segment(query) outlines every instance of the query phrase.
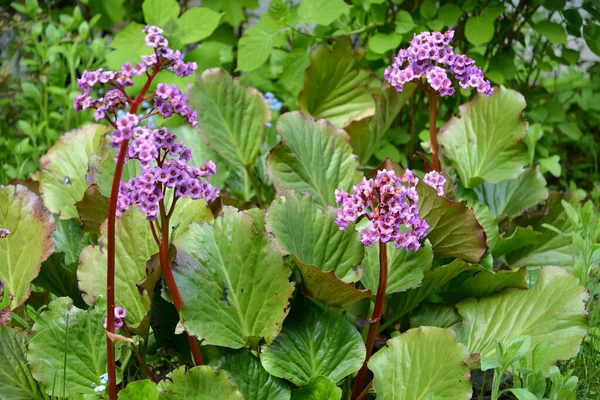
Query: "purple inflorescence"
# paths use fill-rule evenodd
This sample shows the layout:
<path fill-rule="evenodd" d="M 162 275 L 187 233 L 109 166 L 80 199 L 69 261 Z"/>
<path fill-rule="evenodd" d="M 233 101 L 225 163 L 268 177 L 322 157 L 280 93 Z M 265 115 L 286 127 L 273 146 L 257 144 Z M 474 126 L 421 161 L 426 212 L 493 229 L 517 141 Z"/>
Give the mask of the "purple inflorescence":
<path fill-rule="evenodd" d="M 446 182 L 446 178 L 435 170 L 429 172 L 424 176 L 423 181 L 429 186 L 436 190 L 438 196 L 443 197 L 444 195 L 444 186 Z"/>
<path fill-rule="evenodd" d="M 363 229 L 361 242 L 365 245 L 371 247 L 378 241 L 385 243 L 394 241 L 397 248 L 406 248 L 407 251 L 420 249 L 420 240 L 426 236 L 429 227 L 426 221 L 419 217 L 417 203 L 419 198 L 416 190 L 417 179 L 410 170 L 406 171 L 402 177 L 397 177 L 394 171 L 380 170 L 374 180 L 363 178 L 362 182 L 354 186 L 354 194 L 349 194 L 342 190 L 336 190 L 335 195 L 337 203 L 343 207 L 339 210 L 335 221 L 342 231 L 363 214 L 368 216 L 369 222 L 368 229 Z"/>
<path fill-rule="evenodd" d="M 0 228 L 0 239 L 6 238 L 12 232 L 9 230 L 4 228 Z M 1 280 L 0 282 L 1 284 Z"/>
<path fill-rule="evenodd" d="M 115 323 L 115 330 L 119 330 L 123 327 L 126 316 L 126 312 L 125 308 L 121 307 L 115 307 L 114 311 Z M 105 318 L 104 323 L 104 327 L 106 330 L 107 326 L 107 318 Z"/>
<path fill-rule="evenodd" d="M 420 79 L 424 76 L 431 87 L 443 97 L 452 95 L 455 91 L 448 73 L 453 75 L 462 89 L 474 87 L 479 92 L 491 97 L 493 91 L 489 81 L 485 79 L 482 70 L 475 65 L 475 61 L 465 55 L 457 54 L 449 44 L 454 35 L 454 30 L 448 30 L 443 34 L 439 32 L 424 32 L 414 36 L 408 48 L 399 50 L 398 54 L 394 61 L 393 65 L 385 70 L 384 77 L 398 91 L 402 91 L 405 83 L 416 79 Z"/>

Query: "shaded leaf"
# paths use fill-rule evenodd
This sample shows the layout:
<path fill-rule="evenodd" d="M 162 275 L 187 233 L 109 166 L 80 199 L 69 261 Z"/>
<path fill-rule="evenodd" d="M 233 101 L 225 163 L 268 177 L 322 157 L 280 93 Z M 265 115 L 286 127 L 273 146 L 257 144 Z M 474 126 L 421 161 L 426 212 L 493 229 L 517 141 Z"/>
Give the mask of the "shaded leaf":
<path fill-rule="evenodd" d="M 411 328 L 415 328 L 423 326 L 432 326 L 451 329 L 458 333 L 462 326 L 462 319 L 454 306 L 435 304 L 426 302 L 423 303 L 409 315 L 410 325 Z"/>
<path fill-rule="evenodd" d="M 536 31 L 546 37 L 550 43 L 555 44 L 560 44 L 567 45 L 567 34 L 564 28 L 561 24 L 547 20 L 543 20 L 532 25 Z"/>
<path fill-rule="evenodd" d="M 538 243 L 542 235 L 542 233 L 533 230 L 531 226 L 525 228 L 518 225 L 509 237 L 499 237 L 497 243 L 493 248 L 492 252 L 495 257 L 500 257 L 506 254 L 527 246 Z"/>
<path fill-rule="evenodd" d="M 74 305 L 79 308 L 88 308 L 85 303 L 79 290 L 76 272 L 69 269 L 65 264 L 64 259 L 64 255 L 60 253 L 53 253 L 42 265 L 39 274 L 33 282 L 33 284 L 44 288 L 48 290 L 57 297 L 69 297 L 74 300 Z"/>
<path fill-rule="evenodd" d="M 515 271 L 507 271 L 505 270 L 494 273 L 489 271 L 484 271 L 477 273 L 451 289 L 441 294 L 442 297 L 449 302 L 455 303 L 463 299 L 472 297 L 478 298 L 490 295 L 508 288 L 528 289 L 527 276 L 527 268 L 523 267 Z"/>
<path fill-rule="evenodd" d="M 79 218 L 82 224 L 82 230 L 85 232 L 99 233 L 101 225 L 108 216 L 109 198 L 104 196 L 100 191 L 98 185 L 94 184 L 87 188 L 82 199 L 75 204 Z"/>

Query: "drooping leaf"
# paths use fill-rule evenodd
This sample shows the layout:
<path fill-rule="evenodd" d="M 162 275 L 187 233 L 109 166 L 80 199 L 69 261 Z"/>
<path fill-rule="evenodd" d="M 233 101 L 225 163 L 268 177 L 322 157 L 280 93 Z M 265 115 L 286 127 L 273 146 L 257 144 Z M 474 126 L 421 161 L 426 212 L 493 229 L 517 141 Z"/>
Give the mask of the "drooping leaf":
<path fill-rule="evenodd" d="M 311 63 L 305 72 L 303 89 L 299 95 L 298 101 L 300 110 L 304 113 L 312 115 L 316 119 L 327 119 L 333 124 L 342 128 L 352 121 L 374 115 L 375 103 L 366 86 L 373 84 L 374 80 L 369 71 L 354 69 L 359 57 L 353 50 L 350 39 L 346 37 L 340 37 L 336 42 L 331 50 L 325 45 L 319 45 L 312 50 L 310 55 Z"/>
<path fill-rule="evenodd" d="M 211 366 L 198 366 L 191 369 L 186 372 L 184 367 L 180 367 L 167 375 L 168 379 L 159 382 L 158 387 L 161 393 L 158 399 L 165 400 L 204 400 L 208 399 L 221 400 L 245 400 L 242 394 L 230 381 L 226 371 L 215 371 Z"/>
<path fill-rule="evenodd" d="M 52 234 L 55 244 L 55 253 L 64 253 L 66 265 L 71 265 L 77 262 L 80 253 L 83 247 L 81 228 L 80 223 L 76 220 L 59 220 L 55 221 L 56 227 L 55 231 Z"/>
<path fill-rule="evenodd" d="M 533 230 L 531 226 L 525 228 L 518 226 L 509 237 L 499 237 L 497 242 L 492 251 L 495 257 L 500 257 L 506 254 L 527 246 L 538 243 L 542 235 L 542 233 Z"/>
<path fill-rule="evenodd" d="M 305 0 L 300 2 L 297 10 L 299 23 L 305 23 L 323 25 L 329 25 L 342 15 L 348 13 L 351 7 L 342 0 L 329 0 L 324 2 L 320 0 Z"/>
<path fill-rule="evenodd" d="M 366 164 L 374 152 L 379 142 L 388 130 L 402 108 L 411 97 L 418 85 L 409 83 L 404 86 L 403 92 L 399 93 L 391 86 L 386 86 L 374 94 L 374 98 L 376 110 L 374 115 L 359 120 L 353 121 L 344 128 L 350 136 L 353 151 L 359 158 L 361 164 Z"/>
<path fill-rule="evenodd" d="M 286 319 L 283 329 L 271 345 L 263 347 L 261 362 L 264 368 L 272 375 L 286 379 L 298 386 L 306 385 L 312 378 L 319 376 L 325 376 L 336 382 L 348 375 L 357 371 L 361 367 L 366 355 L 366 349 L 359 333 L 346 317 L 344 312 L 336 308 L 321 305 L 307 298 L 301 307 L 293 307 L 291 315 Z"/>
<path fill-rule="evenodd" d="M 515 179 L 522 173 L 528 162 L 528 155 L 526 145 L 521 141 L 526 133 L 527 123 L 520 114 L 526 105 L 524 97 L 516 91 L 502 87 L 497 87 L 490 98 L 480 94 L 472 101 L 460 106 L 460 117 L 454 117 L 440 129 L 439 142 L 444 148 L 446 154 L 454 163 L 463 185 L 468 188 L 472 188 L 485 181 L 492 183 L 498 183 L 504 180 Z"/>
<path fill-rule="evenodd" d="M 34 335 L 30 338 L 27 357 L 34 378 L 38 380 L 47 394 L 62 396 L 81 394 L 95 394 L 92 384 L 100 385 L 100 376 L 106 372 L 106 332 L 103 326 L 103 322 L 106 315 L 105 301 L 98 302 L 95 307 L 84 311 L 73 306 L 71 298 L 61 297 L 50 303 L 47 310 L 42 313 L 33 326 Z"/>
<path fill-rule="evenodd" d="M 292 255 L 302 277 L 302 285 L 303 293 L 307 296 L 318 300 L 325 304 L 339 307 L 345 309 L 362 299 L 371 297 L 372 293 L 368 290 L 361 290 L 357 289 L 354 283 L 348 283 L 341 280 L 336 276 L 333 270 L 326 272 L 322 271 L 319 267 L 309 264 L 302 263 L 295 255 Z"/>
<path fill-rule="evenodd" d="M 237 166 L 251 166 L 258 155 L 264 134 L 264 124 L 270 120 L 270 112 L 260 93 L 254 89 L 245 87 L 223 70 L 219 69 L 209 69 L 200 75 L 190 92 L 191 105 L 198 111 L 198 127 L 204 140 L 222 157 L 228 162 Z"/>
<path fill-rule="evenodd" d="M 512 289 L 481 299 L 470 298 L 459 303 L 457 307 L 464 321 L 461 337 L 461 341 L 466 344 L 471 353 L 478 353 L 483 357 L 493 357 L 495 353 L 495 340 L 504 343 L 518 336 L 527 335 L 531 337 L 531 348 L 545 341 L 550 341 L 552 345 L 541 363 L 541 368 L 546 372 L 559 360 L 569 359 L 577 354 L 582 339 L 587 331 L 585 304 L 588 297 L 586 290 L 578 284 L 578 279 L 558 267 L 546 267 L 541 269 L 537 284 L 528 290 Z"/>
<path fill-rule="evenodd" d="M 496 184 L 485 182 L 474 188 L 480 202 L 487 205 L 490 209 L 495 218 L 505 214 L 509 218 L 513 218 L 521 214 L 523 210 L 537 205 L 539 202 L 548 198 L 549 193 L 546 187 L 546 182 L 538 167 L 528 169 L 522 174 L 518 178 L 501 182 Z"/>
<path fill-rule="evenodd" d="M 306 385 L 302 386 L 299 390 L 292 392 L 291 400 L 340 400 L 342 395 L 342 390 L 338 387 L 334 381 L 324 376 L 318 376 L 311 379 Z"/>
<path fill-rule="evenodd" d="M 38 276 L 41 264 L 53 253 L 55 241 L 51 234 L 55 229 L 55 222 L 52 214 L 45 209 L 40 198 L 24 186 L 20 185 L 0 186 L 0 227 L 12 232 L 0 240 L 0 279 L 4 286 L 4 292 L 13 296 L 9 308 L 14 309 L 25 302 L 29 297 L 31 290 L 31 282 Z"/>
<path fill-rule="evenodd" d="M 426 240 L 422 247 L 417 251 L 407 251 L 403 248 L 397 249 L 393 243 L 387 243 L 388 275 L 388 280 L 386 292 L 388 294 L 398 292 L 402 292 L 420 285 L 424 277 L 424 273 L 431 268 L 433 260 L 433 255 L 431 244 Z M 372 293 L 377 293 L 380 272 L 379 257 L 379 243 L 372 247 L 366 247 L 365 250 L 366 255 L 363 264 L 364 274 L 361 280 L 365 287 L 369 288 Z"/>
<path fill-rule="evenodd" d="M 450 264 L 432 269 L 426 272 L 421 286 L 404 292 L 392 294 L 389 298 L 389 313 L 394 319 L 398 319 L 418 307 L 420 303 L 430 295 L 443 287 L 449 282 L 464 272 L 471 272 L 482 268 L 475 265 L 468 264 L 461 260 L 455 260 Z"/>
<path fill-rule="evenodd" d="M 148 222 L 144 214 L 134 206 L 126 213 L 116 221 L 116 229 L 115 298 L 116 305 L 124 307 L 127 311 L 126 322 L 130 328 L 135 329 L 144 318 L 150 308 L 152 292 L 142 287 L 141 283 L 147 274 L 147 262 L 153 255 L 158 253 L 158 247 L 154 239 Z M 92 306 L 98 296 L 106 294 L 107 249 L 107 227 L 106 223 L 101 226 L 101 235 L 98 246 L 89 245 L 84 248 L 80 256 L 77 274 L 79 281 L 79 285 L 86 303 Z M 188 197 L 179 201 L 170 222 L 175 239 L 183 233 L 192 222 L 212 221 L 212 214 L 202 199 L 194 201 Z"/>
<path fill-rule="evenodd" d="M 523 267 L 515 271 L 509 271 L 505 270 L 494 273 L 489 271 L 484 271 L 477 273 L 460 284 L 441 294 L 445 300 L 455 303 L 466 298 L 479 298 L 496 293 L 508 288 L 527 289 L 528 285 L 527 280 L 527 268 Z"/>
<path fill-rule="evenodd" d="M 104 142 L 103 138 L 107 131 L 107 127 L 100 125 L 87 125 L 82 128 L 71 131 L 61 136 L 58 140 L 40 160 L 40 166 L 42 170 L 40 177 L 40 195 L 46 207 L 53 213 L 59 215 L 61 219 L 79 218 L 75 204 L 82 199 L 88 186 L 85 178 L 88 168 L 88 161 L 92 153 L 99 152 Z"/>
<path fill-rule="evenodd" d="M 318 205 L 335 205 L 334 190 L 340 188 L 348 191 L 356 183 L 360 180 L 362 174 L 357 170 L 358 162 L 352 152 L 348 135 L 342 130 L 335 127 L 324 120 L 316 121 L 312 118 L 296 112 L 291 112 L 283 115 L 278 119 L 277 128 L 282 138 L 281 142 L 272 149 L 267 160 L 267 171 L 270 177 L 278 191 L 294 190 L 300 193 L 309 193 Z"/>
<path fill-rule="evenodd" d="M 43 398 L 43 393 L 40 389 L 38 384 L 32 377 L 25 354 L 27 339 L 26 334 L 0 324 L 0 398 L 15 400 L 34 400 Z"/>
<path fill-rule="evenodd" d="M 472 209 L 478 222 L 483 228 L 485 232 L 488 249 L 493 249 L 496 245 L 498 241 L 499 237 L 499 225 L 497 221 L 487 205 L 478 202 L 474 200 L 467 200 L 467 206 Z"/>
<path fill-rule="evenodd" d="M 458 333 L 462 325 L 462 319 L 454 306 L 437 304 L 426 302 L 423 303 L 409 315 L 410 325 L 411 328 L 415 328 L 423 326 L 433 326 L 441 328 L 448 328 L 453 330 Z"/>
<path fill-rule="evenodd" d="M 149 380 L 143 380 L 141 381 L 135 381 L 128 384 L 126 388 L 118 392 L 118 400 L 159 400 L 159 392 L 156 384 Z"/>
<path fill-rule="evenodd" d="M 188 44 L 197 42 L 204 39 L 212 34 L 217 27 L 221 18 L 222 14 L 217 13 L 207 8 L 197 7 L 193 7 L 182 14 L 178 20 L 178 24 L 180 32 L 179 38 L 183 44 Z"/>
<path fill-rule="evenodd" d="M 39 274 L 33 282 L 33 284 L 44 288 L 48 290 L 57 297 L 68 297 L 72 298 L 76 307 L 81 308 L 88 307 L 82 298 L 79 290 L 76 272 L 76 265 L 72 267 L 67 267 L 64 260 L 64 254 L 60 253 L 53 253 L 42 265 Z"/>
<path fill-rule="evenodd" d="M 184 302 L 181 317 L 188 330 L 208 344 L 238 348 L 245 346 L 253 338 L 264 338 L 269 344 L 277 334 L 287 313 L 286 306 L 294 286 L 287 280 L 291 272 L 284 265 L 280 254 L 264 233 L 256 231 L 253 227 L 253 217 L 230 207 L 224 207 L 222 215 L 216 219 L 214 225 L 192 225 L 188 231 L 173 243 L 180 251 L 173 265 L 174 274 Z"/>
<path fill-rule="evenodd" d="M 323 208 L 314 204 L 309 196 L 299 198 L 293 194 L 282 199 L 278 199 L 271 204 L 265 218 L 267 231 L 272 236 L 277 247 L 285 254 L 294 254 L 301 262 L 314 265 L 325 271 L 334 270 L 337 277 L 346 282 L 358 281 L 357 268 L 363 258 L 363 247 L 357 234 L 352 226 L 343 231 L 335 224 L 336 212 L 333 208 Z"/>
<path fill-rule="evenodd" d="M 82 224 L 82 228 L 83 232 L 88 232 L 99 233 L 101 225 L 108 216 L 109 198 L 102 195 L 99 188 L 95 183 L 87 188 L 82 199 L 75 204 L 79 218 Z"/>
<path fill-rule="evenodd" d="M 434 398 L 438 400 L 467 400 L 471 398 L 472 388 L 469 379 L 469 369 L 466 364 L 469 353 L 466 347 L 459 342 L 455 332 L 451 330 L 434 327 L 422 327 L 409 330 L 403 334 L 389 340 L 384 348 L 373 355 L 368 364 L 374 375 L 374 386 L 379 400 L 416 400 L 428 398 Z"/>
<path fill-rule="evenodd" d="M 267 373 L 258 359 L 248 350 L 243 350 L 237 353 L 226 354 L 211 364 L 217 370 L 223 370 L 228 372 L 231 376 L 233 382 L 243 395 L 244 400 L 290 400 L 290 387 L 286 382 Z"/>

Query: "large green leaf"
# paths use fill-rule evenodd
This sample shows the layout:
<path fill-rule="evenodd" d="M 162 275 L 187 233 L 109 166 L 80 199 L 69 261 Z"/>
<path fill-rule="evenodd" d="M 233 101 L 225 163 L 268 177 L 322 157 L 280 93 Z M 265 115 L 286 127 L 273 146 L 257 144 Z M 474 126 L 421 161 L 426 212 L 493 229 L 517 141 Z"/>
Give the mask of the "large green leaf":
<path fill-rule="evenodd" d="M 455 260 L 450 264 L 432 269 L 426 272 L 421 286 L 404 292 L 392 294 L 389 298 L 389 313 L 394 320 L 399 318 L 410 312 L 419 306 L 419 304 L 429 296 L 443 287 L 449 282 L 458 276 L 465 272 L 472 272 L 482 268 L 479 266 L 468 264 L 461 260 Z"/>
<path fill-rule="evenodd" d="M 505 214 L 509 218 L 513 218 L 521 214 L 523 210 L 535 206 L 541 201 L 547 199 L 549 195 L 545 180 L 538 167 L 528 169 L 522 174 L 518 178 L 494 184 L 485 182 L 474 188 L 480 202 L 487 205 L 490 209 L 495 218 Z"/>
<path fill-rule="evenodd" d="M 312 118 L 297 112 L 289 112 L 280 117 L 277 124 L 278 130 L 282 138 L 281 142 L 272 149 L 267 161 L 267 171 L 276 188 L 280 191 L 294 190 L 300 193 L 310 193 L 317 205 L 335 205 L 334 191 L 339 188 L 349 191 L 360 179 L 362 174 L 358 170 L 358 161 L 352 153 L 348 135 L 342 130 L 335 127 L 325 120 L 316 121 Z"/>
<path fill-rule="evenodd" d="M 161 393 L 158 399 L 165 400 L 205 400 L 209 399 L 213 400 L 244 400 L 243 396 L 230 381 L 226 371 L 215 371 L 211 366 L 199 366 L 193 368 L 186 372 L 184 367 L 180 367 L 167 375 L 167 379 L 159 382 L 158 386 Z"/>
<path fill-rule="evenodd" d="M 175 0 L 145 0 L 142 5 L 142 9 L 145 22 L 151 25 L 162 27 L 170 20 L 176 20 L 179 15 L 180 11 L 179 3 Z"/>
<path fill-rule="evenodd" d="M 75 204 L 83 198 L 84 193 L 88 186 L 85 178 L 88 168 L 88 160 L 92 154 L 100 150 L 104 142 L 104 136 L 107 132 L 107 127 L 100 125 L 87 125 L 83 128 L 71 131 L 61 136 L 45 155 L 40 158 L 40 166 L 42 170 L 40 176 L 40 194 L 46 207 L 53 213 L 59 215 L 61 219 L 79 218 Z"/>
<path fill-rule="evenodd" d="M 265 369 L 272 375 L 286 379 L 298 386 L 302 386 L 308 383 L 310 379 L 322 375 L 327 377 L 336 382 L 357 371 L 361 367 L 366 355 L 366 349 L 359 333 L 341 310 L 319 304 L 311 300 L 306 299 L 300 304 L 295 304 L 290 315 L 286 320 L 282 331 L 271 345 L 262 349 L 261 361 Z"/>
<path fill-rule="evenodd" d="M 294 254 L 303 263 L 315 265 L 324 271 L 334 270 L 337 277 L 346 282 L 358 281 L 357 268 L 363 258 L 363 248 L 358 235 L 352 226 L 343 231 L 335 224 L 336 212 L 333 208 L 324 208 L 314 205 L 309 195 L 301 198 L 291 195 L 275 201 L 270 206 L 265 218 L 267 230 L 273 238 L 276 245 L 284 254 Z"/>
<path fill-rule="evenodd" d="M 324 376 L 318 376 L 311 379 L 306 385 L 302 386 L 299 390 L 292 392 L 292 400 L 340 400 L 342 395 L 342 390 L 330 379 Z"/>
<path fill-rule="evenodd" d="M 505 270 L 494 273 L 489 271 L 482 271 L 467 279 L 458 285 L 453 287 L 441 294 L 444 299 L 450 302 L 455 303 L 463 299 L 472 297 L 477 298 L 484 297 L 503 290 L 507 288 L 515 288 L 528 289 L 527 276 L 527 268 L 523 267 L 515 271 Z"/>
<path fill-rule="evenodd" d="M 525 228 L 518 226 L 508 237 L 499 237 L 492 251 L 494 257 L 499 257 L 527 246 L 538 243 L 542 234 L 541 232 L 534 231 L 531 226 Z"/>
<path fill-rule="evenodd" d="M 515 179 L 522 173 L 529 160 L 526 145 L 521 142 L 526 133 L 527 123 L 521 114 L 526 105 L 525 98 L 519 93 L 513 90 L 500 87 L 494 89 L 494 94 L 489 98 L 483 95 L 479 95 L 471 102 L 464 104 L 460 107 L 460 117 L 454 117 L 440 129 L 439 142 L 444 148 L 446 154 L 454 163 L 463 185 L 468 188 L 472 188 L 485 181 L 492 183 L 498 183 L 504 180 Z"/>
<path fill-rule="evenodd" d="M 33 327 L 34 335 L 30 338 L 27 357 L 34 378 L 41 383 L 46 393 L 61 396 L 81 394 L 94 394 L 93 383 L 100 385 L 100 376 L 106 372 L 106 334 L 103 324 L 106 313 L 105 301 L 100 302 L 93 308 L 84 311 L 73 306 L 71 298 L 61 297 L 50 303 L 47 310 L 38 318 Z"/>
<path fill-rule="evenodd" d="M 351 8 L 351 7 L 342 0 L 330 0 L 326 1 L 318 0 L 305 0 L 299 3 L 297 13 L 298 11 L 298 23 L 306 23 L 324 25 L 329 25 L 343 14 L 347 14 Z"/>
<path fill-rule="evenodd" d="M 462 320 L 455 307 L 451 305 L 444 305 L 424 302 L 409 315 L 410 327 L 415 328 L 423 326 L 432 326 L 451 329 L 458 333 L 458 332 L 462 326 Z"/>
<path fill-rule="evenodd" d="M 135 329 L 145 317 L 150 308 L 152 293 L 141 286 L 142 281 L 147 274 L 147 262 L 153 255 L 158 253 L 158 247 L 154 239 L 148 222 L 144 214 L 134 206 L 126 213 L 116 221 L 116 230 L 115 299 L 116 305 L 126 308 L 127 312 L 126 322 L 131 328 Z M 106 293 L 106 282 L 107 260 L 106 256 L 107 236 L 107 227 L 106 223 L 101 226 L 101 234 L 98 246 L 89 245 L 84 248 L 80 256 L 77 274 L 81 291 L 87 304 L 93 305 L 97 297 Z M 179 201 L 170 222 L 174 237 L 180 236 L 192 222 L 202 222 L 212 220 L 212 214 L 204 201 L 187 198 Z"/>
<path fill-rule="evenodd" d="M 158 395 L 159 393 L 156 384 L 149 380 L 144 380 L 140 381 L 136 381 L 129 383 L 125 389 L 121 390 L 118 394 L 118 400 L 158 400 Z"/>
<path fill-rule="evenodd" d="M 206 8 L 194 7 L 182 14 L 178 21 L 178 25 L 180 30 L 180 39 L 183 44 L 188 44 L 197 42 L 204 39 L 212 34 L 219 24 L 222 15 Z"/>
<path fill-rule="evenodd" d="M 264 337 L 269 344 L 280 330 L 282 322 L 287 313 L 286 307 L 294 286 L 287 280 L 291 272 L 283 264 L 281 255 L 265 234 L 254 229 L 252 216 L 225 206 L 222 215 L 215 220 L 214 226 L 207 224 L 191 226 L 188 232 L 175 241 L 176 248 L 183 251 L 178 253 L 173 270 L 184 304 L 180 315 L 188 330 L 208 344 L 238 348 L 248 345 L 249 341 Z"/>
<path fill-rule="evenodd" d="M 388 130 L 406 102 L 410 99 L 417 86 L 416 84 L 409 83 L 404 86 L 403 92 L 399 93 L 392 87 L 387 85 L 375 94 L 374 97 L 376 110 L 374 115 L 358 120 L 352 122 L 344 128 L 350 136 L 354 154 L 356 154 L 362 164 L 367 164 L 369 159 L 375 151 L 378 143 Z"/>
<path fill-rule="evenodd" d="M 397 249 L 393 243 L 387 243 L 388 275 L 388 280 L 386 293 L 402 292 L 420 285 L 424 277 L 424 273 L 431 268 L 433 259 L 433 252 L 429 241 L 425 241 L 424 245 L 417 251 L 407 251 L 403 248 Z M 366 256 L 363 262 L 364 275 L 361 280 L 365 287 L 369 288 L 372 293 L 377 293 L 380 267 L 379 262 L 379 244 L 371 248 L 365 248 Z"/>
<path fill-rule="evenodd" d="M 227 72 L 221 69 L 210 69 L 203 72 L 198 78 L 189 95 L 191 104 L 198 113 L 198 127 L 203 138 L 213 149 L 229 163 L 240 166 L 251 166 L 258 155 L 264 134 L 265 123 L 270 120 L 270 112 L 260 93 L 254 89 L 245 87 L 236 79 L 231 77 Z"/>
<path fill-rule="evenodd" d="M 224 355 L 212 364 L 217 370 L 224 370 L 230 373 L 233 383 L 236 385 L 243 395 L 244 400 L 290 400 L 290 386 L 284 381 L 268 374 L 263 367 L 258 359 L 248 350 L 242 350 L 241 352 L 228 354 Z"/>
<path fill-rule="evenodd" d="M 44 397 L 37 383 L 32 377 L 25 354 L 27 340 L 27 336 L 23 333 L 0 324 L 0 398 L 15 400 L 36 400 Z"/>
<path fill-rule="evenodd" d="M 0 239 L 0 280 L 3 284 L 5 293 L 13 296 L 10 305 L 11 309 L 15 309 L 29 298 L 31 290 L 31 283 L 39 273 L 41 264 L 54 252 L 54 238 L 50 235 L 55 228 L 55 222 L 52 214 L 47 211 L 41 201 L 32 191 L 21 185 L 0 187 L 0 228 L 8 229 L 11 233 Z"/>
<path fill-rule="evenodd" d="M 375 110 L 375 103 L 367 87 L 376 81 L 369 71 L 354 69 L 360 56 L 354 52 L 350 38 L 342 37 L 338 39 L 331 50 L 326 44 L 316 46 L 310 53 L 311 62 L 304 75 L 304 87 L 299 96 L 298 101 L 300 110 L 313 116 L 317 119 L 325 118 L 338 127 L 343 127 L 355 119 L 361 119 L 374 114 Z"/>
<path fill-rule="evenodd" d="M 481 357 L 493 357 L 495 353 L 495 340 L 504 343 L 518 336 L 525 335 L 531 336 L 531 349 L 539 343 L 550 342 L 551 346 L 540 364 L 546 373 L 557 360 L 565 360 L 575 356 L 578 352 L 581 341 L 587 331 L 587 322 L 585 304 L 588 297 L 586 290 L 578 284 L 578 279 L 558 267 L 546 267 L 541 270 L 537 284 L 528 290 L 509 289 L 501 293 L 480 299 L 470 298 L 456 305 L 464 321 L 461 338 L 471 353 L 479 353 Z"/>
<path fill-rule="evenodd" d="M 289 29 L 279 22 L 274 20 L 269 14 L 264 14 L 260 19 L 258 23 L 246 30 L 240 39 L 238 45 L 239 49 L 238 54 L 238 69 L 241 71 L 251 71 L 255 70 L 265 63 L 271 54 L 277 37 L 282 29 Z"/>
<path fill-rule="evenodd" d="M 377 400 L 419 400 L 423 399 L 450 400 L 470 399 L 472 394 L 472 388 L 469 381 L 470 373 L 466 363 L 469 353 L 465 346 L 459 343 L 455 332 L 449 329 L 434 327 L 422 327 L 409 330 L 403 334 L 389 340 L 384 348 L 373 355 L 368 364 L 374 375 L 374 387 L 377 393 Z"/>

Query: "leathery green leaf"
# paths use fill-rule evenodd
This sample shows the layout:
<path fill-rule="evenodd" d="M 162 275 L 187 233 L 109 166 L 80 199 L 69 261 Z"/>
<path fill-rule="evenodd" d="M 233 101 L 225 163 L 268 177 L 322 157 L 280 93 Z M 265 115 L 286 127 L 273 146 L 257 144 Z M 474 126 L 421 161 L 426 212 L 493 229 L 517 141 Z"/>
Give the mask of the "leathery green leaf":
<path fill-rule="evenodd" d="M 252 217 L 231 207 L 224 207 L 222 215 L 214 221 L 214 226 L 207 224 L 195 224 L 183 235 L 173 242 L 179 251 L 172 268 L 184 303 L 180 314 L 183 322 L 190 332 L 202 339 L 204 343 L 240 349 L 258 338 L 264 338 L 270 344 L 281 328 L 281 324 L 287 313 L 287 305 L 294 286 L 289 281 L 290 270 L 284 266 L 281 254 L 264 233 L 255 231 Z"/>
<path fill-rule="evenodd" d="M 521 114 L 526 105 L 524 96 L 513 90 L 502 87 L 497 87 L 489 98 L 484 95 L 479 95 L 469 103 L 463 104 L 460 108 L 460 117 L 454 117 L 440 129 L 439 142 L 443 147 L 447 156 L 453 161 L 463 185 L 468 188 L 472 188 L 485 181 L 492 183 L 498 183 L 505 180 L 516 179 L 523 171 L 529 160 L 526 146 L 522 141 L 526 133 L 527 123 Z"/>
<path fill-rule="evenodd" d="M 586 289 L 578 284 L 578 279 L 558 267 L 546 267 L 541 269 L 537 283 L 529 290 L 509 289 L 501 293 L 480 299 L 470 298 L 463 301 L 456 306 L 464 321 L 464 325 L 460 335 L 462 342 L 466 344 L 471 353 L 479 353 L 481 357 L 495 357 L 495 340 L 504 343 L 518 336 L 527 335 L 531 337 L 531 350 L 539 343 L 550 341 L 552 345 L 541 362 L 541 367 L 546 373 L 559 360 L 569 359 L 578 353 L 580 344 L 587 331 L 587 322 L 585 306 L 588 296 Z M 530 351 L 527 357 L 532 357 Z"/>
<path fill-rule="evenodd" d="M 316 46 L 310 53 L 311 62 L 304 75 L 304 86 L 299 95 L 298 100 L 300 111 L 313 116 L 317 119 L 327 119 L 336 126 L 342 128 L 352 121 L 373 115 L 375 111 L 375 103 L 367 87 L 375 81 L 369 71 L 355 69 L 355 65 L 360 57 L 353 50 L 350 38 L 346 37 L 339 37 L 331 49 L 325 44 Z"/>
<path fill-rule="evenodd" d="M 0 240 L 0 280 L 4 284 L 4 294 L 14 296 L 10 302 L 10 308 L 15 309 L 29 298 L 31 290 L 31 283 L 39 274 L 41 265 L 54 251 L 54 238 L 50 235 L 55 229 L 55 222 L 52 214 L 45 209 L 40 198 L 24 186 L 20 185 L 0 187 L 0 227 L 12 232 Z"/>
<path fill-rule="evenodd" d="M 267 231 L 272 236 L 277 247 L 285 254 L 293 254 L 303 263 L 315 265 L 325 272 L 334 270 L 337 277 L 346 282 L 353 282 L 358 280 L 357 268 L 363 257 L 363 247 L 357 234 L 352 225 L 342 232 L 335 223 L 336 212 L 332 207 L 325 208 L 315 205 L 309 195 L 301 198 L 291 195 L 274 201 L 269 208 L 265 218 Z"/>
<path fill-rule="evenodd" d="M 298 386 L 306 385 L 312 378 L 319 376 L 325 376 L 336 382 L 357 371 L 361 367 L 366 355 L 366 348 L 359 333 L 347 318 L 344 312 L 339 309 L 319 304 L 306 298 L 301 306 L 297 303 L 292 309 L 292 313 L 286 320 L 282 331 L 270 346 L 265 346 L 261 355 L 261 361 L 264 368 L 272 375 L 286 379 Z"/>
<path fill-rule="evenodd" d="M 57 141 L 40 160 L 40 166 L 42 171 L 40 175 L 40 195 L 46 207 L 53 213 L 59 215 L 61 219 L 79 218 L 75 204 L 81 200 L 88 186 L 85 177 L 88 170 L 88 162 L 91 155 L 99 151 L 104 143 L 104 137 L 108 130 L 105 126 L 92 124 L 69 132 L 60 137 Z"/>
<path fill-rule="evenodd" d="M 373 355 L 368 364 L 374 375 L 374 387 L 377 393 L 377 400 L 417 400 L 431 397 L 437 400 L 451 400 L 470 399 L 472 394 L 472 388 L 469 381 L 470 375 L 466 362 L 469 355 L 467 348 L 459 342 L 455 332 L 449 329 L 434 327 L 421 327 L 415 329 L 411 329 L 401 335 L 389 340 L 384 348 Z"/>
<path fill-rule="evenodd" d="M 348 191 L 360 180 L 362 175 L 358 170 L 358 161 L 352 153 L 348 135 L 342 130 L 335 127 L 325 120 L 315 121 L 312 117 L 304 115 L 298 112 L 291 112 L 283 115 L 278 119 L 277 127 L 282 139 L 271 151 L 267 160 L 267 171 L 277 190 L 281 192 L 294 190 L 300 193 L 309 193 L 318 205 L 335 205 L 335 189 L 343 189 Z"/>
<path fill-rule="evenodd" d="M 243 396 L 230 381 L 226 371 L 215 371 L 211 366 L 197 366 L 186 372 L 184 367 L 180 367 L 167 375 L 168 379 L 161 381 L 158 385 L 160 392 L 159 400 L 204 400 L 208 399 L 215 400 L 244 400 Z"/>

